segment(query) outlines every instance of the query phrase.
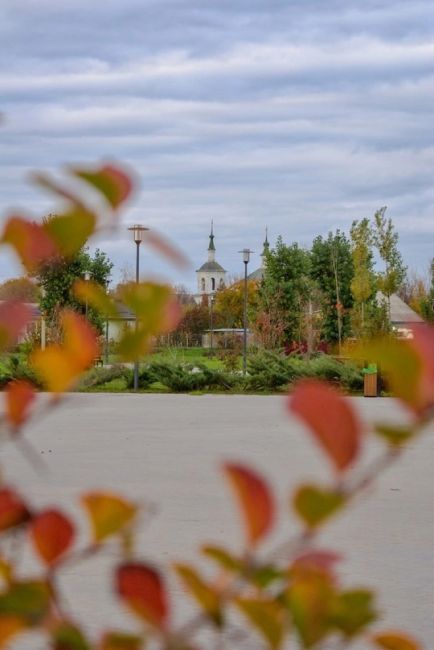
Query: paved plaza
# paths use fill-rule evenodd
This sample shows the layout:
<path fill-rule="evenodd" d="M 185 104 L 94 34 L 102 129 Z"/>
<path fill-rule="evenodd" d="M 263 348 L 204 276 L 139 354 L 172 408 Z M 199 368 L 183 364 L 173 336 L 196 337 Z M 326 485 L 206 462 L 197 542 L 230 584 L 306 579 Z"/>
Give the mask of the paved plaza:
<path fill-rule="evenodd" d="M 270 548 L 296 531 L 298 522 L 289 516 L 288 497 L 291 489 L 301 480 L 328 481 L 331 469 L 302 426 L 286 414 L 284 397 L 268 396 L 76 394 L 68 397 L 64 404 L 31 428 L 28 436 L 47 469 L 40 473 L 12 444 L 1 447 L 1 465 L 10 481 L 29 495 L 36 506 L 60 504 L 80 520 L 80 544 L 85 540 L 85 520 L 77 505 L 77 496 L 83 491 L 96 488 L 112 489 L 144 503 L 144 516 L 137 547 L 142 558 L 160 563 L 181 559 L 193 560 L 198 544 L 205 541 L 223 542 L 235 551 L 241 544 L 241 534 L 230 493 L 218 469 L 224 459 L 236 459 L 250 464 L 262 472 L 275 487 L 281 506 L 281 531 L 269 541 Z M 344 584 L 379 587 L 381 608 L 387 625 L 412 631 L 425 642 L 427 650 L 434 650 L 434 590 L 432 568 L 434 564 L 434 439 L 432 430 L 422 438 L 412 443 L 400 463 L 382 476 L 375 489 L 354 506 L 351 512 L 332 522 L 322 537 L 323 547 L 337 549 L 344 557 L 341 568 Z M 117 552 L 115 547 L 101 557 L 65 570 L 61 581 L 71 613 L 84 619 L 92 631 L 104 625 L 125 622 L 110 598 L 107 570 L 116 560 Z M 351 399 L 367 420 L 396 421 L 402 415 L 398 404 L 391 399 Z M 381 448 L 381 443 L 369 443 L 362 462 L 368 462 Z M 179 586 L 174 582 L 171 589 L 176 602 Z M 26 556 L 23 561 L 35 570 L 33 559 Z"/>

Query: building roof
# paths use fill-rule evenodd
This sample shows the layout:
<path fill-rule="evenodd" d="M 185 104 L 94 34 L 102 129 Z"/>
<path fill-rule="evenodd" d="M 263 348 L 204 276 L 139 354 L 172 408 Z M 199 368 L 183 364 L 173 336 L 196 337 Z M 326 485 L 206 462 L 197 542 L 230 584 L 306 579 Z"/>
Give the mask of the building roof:
<path fill-rule="evenodd" d="M 414 323 L 423 322 L 423 319 L 396 294 L 392 294 L 390 297 L 390 320 L 392 324 L 407 323 Z M 379 302 L 386 300 L 386 296 L 381 292 L 377 292 L 377 299 Z"/>
<path fill-rule="evenodd" d="M 197 272 L 203 271 L 214 272 L 219 272 L 226 273 L 225 269 L 219 264 L 217 262 L 213 261 L 206 261 L 198 270 L 197 268 Z"/>
<path fill-rule="evenodd" d="M 264 279 L 265 271 L 263 267 L 260 267 L 248 275 L 247 279 L 250 280 L 258 281 L 262 281 Z"/>

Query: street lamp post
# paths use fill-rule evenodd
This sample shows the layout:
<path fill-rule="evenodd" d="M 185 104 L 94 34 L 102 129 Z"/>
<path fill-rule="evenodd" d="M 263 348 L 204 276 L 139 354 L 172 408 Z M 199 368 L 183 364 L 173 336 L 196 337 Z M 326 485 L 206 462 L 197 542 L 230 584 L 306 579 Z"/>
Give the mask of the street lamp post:
<path fill-rule="evenodd" d="M 106 315 L 105 326 L 105 330 L 104 351 L 104 361 L 105 365 L 108 365 L 109 361 L 109 322 L 108 317 L 109 319 L 108 312 Z M 106 293 L 108 296 L 109 292 L 109 283 L 107 280 L 106 287 Z"/>
<path fill-rule="evenodd" d="M 140 257 L 139 255 L 140 245 L 143 240 L 143 236 L 145 231 L 150 229 L 139 224 L 135 224 L 127 229 L 133 233 L 133 238 L 136 245 L 136 283 L 139 284 L 139 261 Z M 139 376 L 139 363 L 137 358 L 134 364 L 134 390 L 138 390 Z M 136 314 L 135 321 L 135 325 L 136 333 L 138 328 L 138 320 Z"/>
<path fill-rule="evenodd" d="M 86 293 L 85 310 L 85 314 L 87 320 L 88 317 L 88 300 L 87 295 Z M 89 271 L 85 271 L 84 276 L 85 281 L 88 282 L 90 279 L 91 275 Z"/>
<path fill-rule="evenodd" d="M 244 299 L 243 322 L 243 374 L 245 375 L 247 371 L 247 271 L 250 255 L 253 251 L 249 249 L 245 248 L 239 253 L 242 253 L 244 266 Z"/>
<path fill-rule="evenodd" d="M 213 310 L 215 299 L 215 295 L 213 292 L 210 297 L 210 345 L 211 357 L 213 354 L 213 333 L 214 328 L 213 319 Z"/>

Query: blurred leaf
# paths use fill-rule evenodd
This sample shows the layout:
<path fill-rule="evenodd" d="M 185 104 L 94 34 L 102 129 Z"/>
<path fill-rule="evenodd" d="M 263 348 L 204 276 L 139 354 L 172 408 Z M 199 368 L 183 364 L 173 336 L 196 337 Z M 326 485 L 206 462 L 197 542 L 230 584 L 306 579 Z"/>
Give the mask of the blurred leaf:
<path fill-rule="evenodd" d="M 434 329 L 433 325 L 418 323 L 413 328 L 413 338 L 410 342 L 411 347 L 422 361 L 422 368 L 421 375 L 419 379 L 419 385 L 420 409 L 423 410 L 434 406 Z"/>
<path fill-rule="evenodd" d="M 322 572 L 312 572 L 305 573 L 293 582 L 288 591 L 287 598 L 294 625 L 304 648 L 311 648 L 326 637 L 330 629 L 330 611 L 335 593 L 330 579 Z"/>
<path fill-rule="evenodd" d="M 28 521 L 30 517 L 30 513 L 26 505 L 19 495 L 14 491 L 5 487 L 0 490 L 0 532 Z"/>
<path fill-rule="evenodd" d="M 96 221 L 95 215 L 80 208 L 77 208 L 65 214 L 52 216 L 44 224 L 44 229 L 55 243 L 60 255 L 64 257 L 71 257 L 77 254 L 94 232 Z"/>
<path fill-rule="evenodd" d="M 7 221 L 2 235 L 1 242 L 9 244 L 14 248 L 17 254 L 27 271 L 32 272 L 42 263 L 57 256 L 59 252 L 54 241 L 41 225 L 27 220 L 19 216 L 12 216 Z"/>
<path fill-rule="evenodd" d="M 20 335 L 32 318 L 32 309 L 27 305 L 19 301 L 12 300 L 0 302 L 0 351 L 10 347 L 16 343 Z"/>
<path fill-rule="evenodd" d="M 8 590 L 0 594 L 0 619 L 4 617 L 17 617 L 21 619 L 26 623 L 30 625 L 37 625 L 45 618 L 49 611 L 50 601 L 50 591 L 48 586 L 45 582 L 37 581 L 24 581 L 11 584 Z"/>
<path fill-rule="evenodd" d="M 331 489 L 320 488 L 314 485 L 307 484 L 299 487 L 295 493 L 293 503 L 295 511 L 311 529 L 321 524 L 343 506 L 345 499 L 343 495 Z"/>
<path fill-rule="evenodd" d="M 131 328 L 123 332 L 121 337 L 117 344 L 117 353 L 120 360 L 124 362 L 132 362 L 137 360 L 144 355 L 148 353 L 151 347 L 152 338 L 148 331 L 139 327 L 136 329 Z"/>
<path fill-rule="evenodd" d="M 61 622 L 52 632 L 53 650 L 92 650 L 90 645 L 79 628 L 66 622 Z"/>
<path fill-rule="evenodd" d="M 73 286 L 73 292 L 75 296 L 81 303 L 86 304 L 86 302 L 92 307 L 103 315 L 108 317 L 115 318 L 120 316 L 112 299 L 101 285 L 91 281 L 77 280 Z"/>
<path fill-rule="evenodd" d="M 16 616 L 0 616 L 0 650 L 8 646 L 9 646 L 9 641 L 18 634 L 26 629 L 25 621 L 21 618 Z"/>
<path fill-rule="evenodd" d="M 246 577 L 254 584 L 262 589 L 264 589 L 277 580 L 282 579 L 286 574 L 274 566 L 270 565 L 263 565 L 261 566 L 256 566 Z"/>
<path fill-rule="evenodd" d="M 0 557 L 0 577 L 5 583 L 9 583 L 13 581 L 14 575 L 14 569 L 13 565 L 4 558 Z"/>
<path fill-rule="evenodd" d="M 115 534 L 121 533 L 125 528 L 131 524 L 137 513 L 137 506 L 116 495 L 104 492 L 93 492 L 81 496 L 81 502 L 86 510 L 91 522 L 93 535 L 95 543 L 99 543 L 108 537 Z"/>
<path fill-rule="evenodd" d="M 274 650 L 280 648 L 284 640 L 285 632 L 284 619 L 282 609 L 275 601 L 260 599 L 238 598 L 235 602 L 242 612 L 248 619 L 266 641 L 268 647 Z"/>
<path fill-rule="evenodd" d="M 186 589 L 195 599 L 204 611 L 217 626 L 221 626 L 223 619 L 220 598 L 217 592 L 203 580 L 196 570 L 189 566 L 184 564 L 175 564 L 174 567 L 183 584 Z"/>
<path fill-rule="evenodd" d="M 190 265 L 188 260 L 186 257 L 178 247 L 176 247 L 160 234 L 159 234 L 154 230 L 149 230 L 146 234 L 146 244 L 148 244 L 168 259 L 168 260 L 181 269 L 187 269 Z"/>
<path fill-rule="evenodd" d="M 203 554 L 213 560 L 222 568 L 229 571 L 234 572 L 238 572 L 242 570 L 243 565 L 242 561 L 238 558 L 234 556 L 227 551 L 221 547 L 210 545 L 206 545 L 201 548 Z"/>
<path fill-rule="evenodd" d="M 348 401 L 335 390 L 326 384 L 315 380 L 308 380 L 300 382 L 289 400 L 289 409 L 303 420 L 330 458 L 338 471 L 342 471 L 346 469 L 354 462 L 358 455 L 360 446 L 361 426 L 355 411 Z"/>
<path fill-rule="evenodd" d="M 239 464 L 230 463 L 226 463 L 223 468 L 225 473 L 231 484 L 234 490 L 239 503 L 245 526 L 247 541 L 250 546 L 254 545 L 268 533 L 274 523 L 275 511 L 275 506 L 273 496 L 266 482 L 257 474 L 250 469 Z"/>
<path fill-rule="evenodd" d="M 60 393 L 70 388 L 79 375 L 90 366 L 98 355 L 99 348 L 95 331 L 85 318 L 69 310 L 64 310 L 61 317 L 61 323 L 64 335 L 63 345 L 53 344 L 44 350 L 38 349 L 32 353 L 31 362 L 35 370 L 49 391 L 55 393 Z"/>
<path fill-rule="evenodd" d="M 309 570 L 313 569 L 317 571 L 324 571 L 332 579 L 334 575 L 334 565 L 342 559 L 340 555 L 332 551 L 314 550 L 309 550 L 297 556 L 293 562 L 292 569 L 298 571 L 305 568 Z"/>
<path fill-rule="evenodd" d="M 167 593 L 159 574 L 151 567 L 147 565 L 138 563 L 128 563 L 119 567 L 116 574 L 116 591 L 134 613 L 155 627 L 162 629 L 166 626 L 169 613 Z"/>
<path fill-rule="evenodd" d="M 417 435 L 417 431 L 409 427 L 392 426 L 385 424 L 376 424 L 374 427 L 374 431 L 382 438 L 387 441 L 390 445 L 395 446 L 399 446 L 406 443 L 416 435 Z"/>
<path fill-rule="evenodd" d="M 12 429 L 16 431 L 26 422 L 29 416 L 31 406 L 36 396 L 35 388 L 28 382 L 24 380 L 17 380 L 9 383 L 5 390 L 5 396 L 6 406 L 5 415 Z"/>
<path fill-rule="evenodd" d="M 422 646 L 416 641 L 405 634 L 400 632 L 387 632 L 375 635 L 372 639 L 377 648 L 381 648 L 383 650 L 422 650 Z"/>
<path fill-rule="evenodd" d="M 331 614 L 331 621 L 345 637 L 350 638 L 356 635 L 377 618 L 377 614 L 373 607 L 373 600 L 374 596 L 372 592 L 365 590 L 349 590 L 341 593 L 335 598 Z"/>
<path fill-rule="evenodd" d="M 143 644 L 144 643 L 143 638 L 138 636 L 119 632 L 106 632 L 104 635 L 97 650 L 140 650 L 144 647 Z"/>
<path fill-rule="evenodd" d="M 48 190 L 61 198 L 66 200 L 76 206 L 78 209 L 85 210 L 85 207 L 80 197 L 76 192 L 69 190 L 55 179 L 46 173 L 42 172 L 33 172 L 32 177 L 33 181 L 43 188 Z"/>
<path fill-rule="evenodd" d="M 121 169 L 110 164 L 106 164 L 98 169 L 92 170 L 73 168 L 72 173 L 89 184 L 101 193 L 112 207 L 115 209 L 121 205 L 130 195 L 133 188 L 133 184 L 131 178 Z"/>
<path fill-rule="evenodd" d="M 54 510 L 46 510 L 33 517 L 30 528 L 30 532 L 32 541 L 38 554 L 47 565 L 54 565 L 59 559 L 69 548 L 73 541 L 75 533 L 73 525 L 65 515 L 59 511 Z"/>

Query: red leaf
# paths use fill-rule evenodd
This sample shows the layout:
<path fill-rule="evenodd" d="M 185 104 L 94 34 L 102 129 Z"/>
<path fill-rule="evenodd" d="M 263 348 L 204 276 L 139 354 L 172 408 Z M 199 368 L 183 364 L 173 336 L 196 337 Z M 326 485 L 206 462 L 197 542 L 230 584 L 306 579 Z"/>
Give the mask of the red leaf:
<path fill-rule="evenodd" d="M 410 347 L 414 349 L 420 358 L 422 363 L 418 394 L 420 399 L 420 408 L 422 411 L 434 405 L 434 327 L 424 324 L 416 324 L 413 328 L 414 338 L 409 341 Z"/>
<path fill-rule="evenodd" d="M 79 169 L 73 169 L 72 172 L 77 176 L 88 183 L 102 193 L 111 206 L 115 209 L 129 197 L 133 188 L 133 183 L 129 175 L 119 168 L 109 164 L 107 164 L 98 169 L 93 170 Z"/>
<path fill-rule="evenodd" d="M 164 627 L 167 621 L 169 611 L 166 591 L 159 575 L 153 568 L 147 565 L 136 563 L 129 563 L 123 565 L 118 568 L 116 576 L 116 589 L 118 594 L 137 615 L 144 619 L 152 625 L 161 629 Z"/>
<path fill-rule="evenodd" d="M 338 471 L 346 470 L 356 459 L 360 449 L 361 426 L 354 410 L 347 401 L 333 389 L 324 383 L 313 380 L 308 380 L 300 383 L 295 390 L 289 401 L 289 409 L 303 420 L 330 458 Z"/>
<path fill-rule="evenodd" d="M 6 301 L 0 303 L 0 349 L 4 349 L 16 343 L 19 336 L 31 319 L 32 315 L 32 311 L 29 306 L 19 301 L 12 300 Z"/>
<path fill-rule="evenodd" d="M 32 271 L 43 262 L 55 256 L 58 252 L 57 248 L 53 240 L 42 226 L 38 223 L 29 221 L 20 216 L 13 216 L 8 219 L 2 237 L 3 242 L 8 243 L 14 247 L 21 261 L 28 271 Z"/>
<path fill-rule="evenodd" d="M 25 504 L 16 492 L 8 488 L 0 489 L 0 532 L 20 524 L 26 521 L 30 518 L 30 512 Z"/>
<path fill-rule="evenodd" d="M 68 518 L 60 512 L 56 510 L 46 510 L 33 518 L 30 531 L 33 543 L 39 555 L 47 565 L 51 565 L 57 562 L 57 561 L 71 545 L 75 534 L 74 527 Z"/>
<path fill-rule="evenodd" d="M 253 545 L 263 537 L 271 528 L 274 520 L 275 512 L 275 505 L 271 491 L 266 483 L 263 479 L 250 469 L 241 465 L 227 462 L 224 466 L 225 473 L 234 489 L 239 502 L 245 525 L 248 544 Z"/>
<path fill-rule="evenodd" d="M 22 426 L 29 416 L 30 407 L 36 396 L 36 392 L 34 388 L 29 382 L 22 380 L 10 382 L 5 390 L 6 408 L 6 417 L 13 429 L 17 430 Z"/>
<path fill-rule="evenodd" d="M 293 564 L 293 568 L 298 569 L 302 568 L 313 569 L 318 571 L 322 571 L 332 577 L 334 576 L 334 565 L 342 559 L 342 556 L 332 551 L 316 550 L 309 550 L 296 557 Z"/>

